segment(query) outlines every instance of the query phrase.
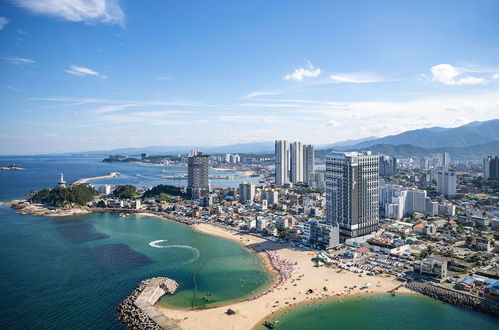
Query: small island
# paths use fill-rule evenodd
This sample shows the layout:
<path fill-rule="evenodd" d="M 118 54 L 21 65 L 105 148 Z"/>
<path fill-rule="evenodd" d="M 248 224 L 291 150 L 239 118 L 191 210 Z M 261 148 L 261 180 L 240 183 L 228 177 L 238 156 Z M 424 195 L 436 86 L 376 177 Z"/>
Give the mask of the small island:
<path fill-rule="evenodd" d="M 8 166 L 2 167 L 0 167 L 0 170 L 24 170 L 24 168 L 20 167 L 15 164 L 13 164 Z"/>

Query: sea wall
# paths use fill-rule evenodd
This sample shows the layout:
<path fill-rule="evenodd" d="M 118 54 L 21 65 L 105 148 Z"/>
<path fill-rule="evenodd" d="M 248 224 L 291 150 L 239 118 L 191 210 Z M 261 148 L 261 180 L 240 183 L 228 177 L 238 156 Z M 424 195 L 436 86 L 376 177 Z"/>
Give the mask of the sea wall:
<path fill-rule="evenodd" d="M 119 317 L 123 324 L 129 329 L 150 329 L 159 330 L 163 329 L 174 330 L 182 330 L 179 326 L 154 307 L 154 305 L 163 295 L 167 294 L 172 295 L 178 288 L 178 283 L 172 279 L 161 277 L 159 278 L 153 278 L 142 281 L 130 295 L 122 301 L 118 308 Z"/>
<path fill-rule="evenodd" d="M 410 282 L 404 285 L 411 290 L 418 292 L 438 300 L 474 310 L 479 311 L 497 316 L 499 316 L 499 302 L 463 292 L 425 283 L 415 282 Z"/>

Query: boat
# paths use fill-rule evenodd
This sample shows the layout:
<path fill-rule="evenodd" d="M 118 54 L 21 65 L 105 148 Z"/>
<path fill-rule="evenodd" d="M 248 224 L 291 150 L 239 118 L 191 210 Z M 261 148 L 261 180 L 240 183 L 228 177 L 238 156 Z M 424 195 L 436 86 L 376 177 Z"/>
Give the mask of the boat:
<path fill-rule="evenodd" d="M 277 326 L 273 323 L 268 321 L 266 321 L 262 324 L 266 327 L 270 329 L 273 329 Z"/>

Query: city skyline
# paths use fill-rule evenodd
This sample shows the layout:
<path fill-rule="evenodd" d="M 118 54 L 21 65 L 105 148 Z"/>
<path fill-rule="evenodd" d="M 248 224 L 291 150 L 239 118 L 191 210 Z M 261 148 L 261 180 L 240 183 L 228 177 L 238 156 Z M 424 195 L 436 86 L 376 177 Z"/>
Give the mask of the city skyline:
<path fill-rule="evenodd" d="M 346 2 L 303 4 L 253 2 L 249 4 L 218 3 L 178 4 L 155 2 L 146 5 L 129 1 L 94 0 L 83 6 L 81 1 L 61 2 L 14 0 L 0 5 L 0 69 L 3 75 L 0 80 L 1 114 L 0 154 L 27 154 L 97 150 L 154 145 L 215 145 L 288 139 L 316 145 L 350 139 L 393 134 L 412 129 L 435 126 L 454 127 L 473 121 L 495 119 L 499 110 L 499 53 L 495 33 L 499 25 L 494 14 L 499 8 L 495 0 L 476 3 L 450 1 L 409 4 L 387 1 L 381 5 L 367 2 L 354 6 Z"/>

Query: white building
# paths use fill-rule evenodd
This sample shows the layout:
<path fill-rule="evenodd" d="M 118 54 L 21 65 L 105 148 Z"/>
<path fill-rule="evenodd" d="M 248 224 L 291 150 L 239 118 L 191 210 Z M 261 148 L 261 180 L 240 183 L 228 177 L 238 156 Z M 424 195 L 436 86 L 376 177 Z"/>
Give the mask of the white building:
<path fill-rule="evenodd" d="M 99 187 L 99 193 L 102 195 L 107 195 L 111 194 L 111 186 L 108 184 L 104 184 Z"/>
<path fill-rule="evenodd" d="M 356 152 L 342 153 L 344 152 L 333 152 L 326 157 L 326 185 L 327 223 L 332 225 L 338 224 L 342 235 L 349 237 L 356 237 L 368 234 L 378 229 L 379 221 L 379 157 L 368 152 L 364 153 Z"/>
<path fill-rule="evenodd" d="M 444 195 L 449 196 L 455 196 L 456 194 L 457 179 L 454 171 L 447 169 L 440 169 L 437 173 L 437 192 Z"/>
<path fill-rule="evenodd" d="M 254 184 L 250 182 L 243 182 L 239 184 L 239 200 L 242 204 L 248 201 L 253 201 L 255 197 L 255 184 Z"/>
<path fill-rule="evenodd" d="M 304 170 L 303 146 L 302 142 L 293 142 L 290 146 L 290 181 L 294 184 L 300 182 L 304 182 L 303 172 Z"/>
<path fill-rule="evenodd" d="M 275 183 L 278 185 L 282 185 L 285 183 L 289 182 L 289 147 L 288 142 L 283 140 L 278 140 L 280 141 L 275 141 Z"/>

